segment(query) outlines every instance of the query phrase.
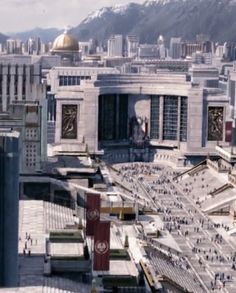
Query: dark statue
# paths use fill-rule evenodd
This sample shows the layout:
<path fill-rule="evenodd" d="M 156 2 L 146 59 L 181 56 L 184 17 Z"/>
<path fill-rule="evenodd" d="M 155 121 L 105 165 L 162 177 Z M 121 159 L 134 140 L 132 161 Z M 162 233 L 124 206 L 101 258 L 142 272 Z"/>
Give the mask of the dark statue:
<path fill-rule="evenodd" d="M 132 117 L 130 120 L 130 138 L 134 144 L 140 145 L 143 144 L 147 136 L 147 129 L 148 125 L 147 120 L 146 118 L 138 117 Z"/>

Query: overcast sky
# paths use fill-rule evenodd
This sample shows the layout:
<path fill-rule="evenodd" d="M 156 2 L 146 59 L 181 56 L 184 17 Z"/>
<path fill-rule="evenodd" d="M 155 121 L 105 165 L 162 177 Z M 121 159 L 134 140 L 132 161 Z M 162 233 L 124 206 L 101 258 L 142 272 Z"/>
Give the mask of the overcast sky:
<path fill-rule="evenodd" d="M 11 32 L 17 32 L 32 29 L 36 27 L 55 27 L 63 29 L 67 26 L 76 26 L 91 12 L 105 6 L 111 6 L 117 4 L 125 4 L 131 2 L 143 3 L 145 0 L 136 0 L 132 1 L 126 0 L 0 0 L 0 32 L 4 33 Z"/>

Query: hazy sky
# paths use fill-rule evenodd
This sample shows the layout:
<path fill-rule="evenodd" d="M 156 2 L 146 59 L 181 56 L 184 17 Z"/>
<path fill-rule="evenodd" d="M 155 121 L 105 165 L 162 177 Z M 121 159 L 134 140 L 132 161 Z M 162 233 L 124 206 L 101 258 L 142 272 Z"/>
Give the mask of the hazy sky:
<path fill-rule="evenodd" d="M 31 29 L 37 27 L 54 27 L 63 28 L 69 25 L 72 26 L 78 25 L 90 12 L 105 6 L 111 6 L 117 4 L 125 4 L 131 2 L 143 3 L 145 0 L 136 0 L 132 1 L 126 0 L 0 0 L 0 32 L 4 33 L 9 32 L 17 32 Z"/>

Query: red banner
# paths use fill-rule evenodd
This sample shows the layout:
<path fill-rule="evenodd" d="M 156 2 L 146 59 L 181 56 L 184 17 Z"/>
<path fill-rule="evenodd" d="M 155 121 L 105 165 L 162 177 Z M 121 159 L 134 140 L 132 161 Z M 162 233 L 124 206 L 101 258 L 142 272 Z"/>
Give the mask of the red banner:
<path fill-rule="evenodd" d="M 94 233 L 96 225 L 99 223 L 100 217 L 100 205 L 101 207 L 100 198 L 100 194 L 87 194 L 86 211 L 86 235 L 89 236 L 94 236 Z"/>
<path fill-rule="evenodd" d="M 226 122 L 225 125 L 225 142 L 231 142 L 232 140 L 232 135 L 233 127 L 232 122 Z"/>
<path fill-rule="evenodd" d="M 109 271 L 110 265 L 109 267 L 110 249 L 110 222 L 99 222 L 96 227 L 94 238 L 94 253 L 93 270 L 96 271 Z"/>

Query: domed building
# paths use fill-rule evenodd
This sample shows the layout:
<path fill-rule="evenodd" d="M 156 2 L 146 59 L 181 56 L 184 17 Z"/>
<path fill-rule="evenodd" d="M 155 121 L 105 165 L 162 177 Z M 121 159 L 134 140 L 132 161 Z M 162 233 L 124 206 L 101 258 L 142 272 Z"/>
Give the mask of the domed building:
<path fill-rule="evenodd" d="M 77 40 L 67 32 L 67 29 L 63 34 L 59 35 L 54 41 L 53 46 L 51 51 L 52 55 L 57 55 L 61 56 L 62 64 L 62 65 L 66 66 L 70 66 L 75 65 L 76 62 L 79 61 L 79 45 Z"/>

